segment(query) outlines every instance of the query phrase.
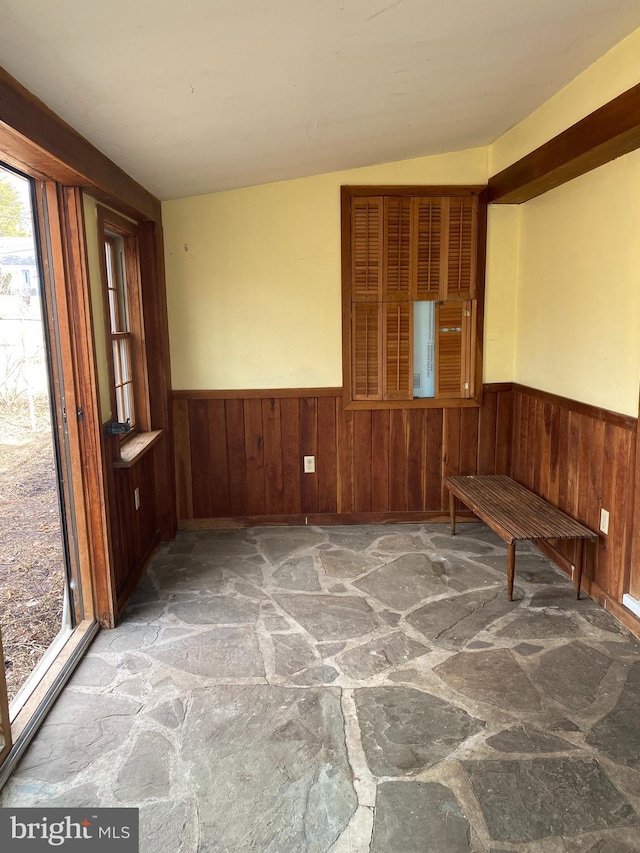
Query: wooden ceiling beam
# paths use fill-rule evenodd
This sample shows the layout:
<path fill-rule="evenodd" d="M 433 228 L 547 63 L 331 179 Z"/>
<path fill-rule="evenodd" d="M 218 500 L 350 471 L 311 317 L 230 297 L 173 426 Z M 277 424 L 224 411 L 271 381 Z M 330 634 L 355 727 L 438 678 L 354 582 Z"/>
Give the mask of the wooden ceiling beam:
<path fill-rule="evenodd" d="M 490 203 L 513 204 L 523 203 L 640 147 L 640 83 L 590 114 L 515 163 L 490 178 L 488 184 L 488 199 Z"/>
<path fill-rule="evenodd" d="M 82 186 L 102 201 L 113 204 L 117 201 L 119 210 L 136 217 L 161 222 L 161 206 L 159 200 L 133 179 L 4 70 L 0 68 L 0 159 L 30 174 L 42 175 L 70 186 Z"/>

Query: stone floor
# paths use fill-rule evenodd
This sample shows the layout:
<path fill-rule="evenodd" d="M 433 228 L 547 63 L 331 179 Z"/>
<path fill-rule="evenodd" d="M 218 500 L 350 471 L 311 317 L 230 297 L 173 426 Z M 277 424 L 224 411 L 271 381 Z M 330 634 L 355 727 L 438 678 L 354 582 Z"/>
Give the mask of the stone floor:
<path fill-rule="evenodd" d="M 640 644 L 588 597 L 576 602 L 570 583 L 528 544 L 518 550 L 514 603 L 505 594 L 505 546 L 484 525 L 472 524 L 452 540 L 444 525 L 278 528 L 186 533 L 161 548 L 118 629 L 100 633 L 2 794 L 2 806 L 139 806 L 143 853 L 330 851 L 334 853 L 439 853 L 533 851 L 552 853 L 621 853 L 640 850 Z"/>

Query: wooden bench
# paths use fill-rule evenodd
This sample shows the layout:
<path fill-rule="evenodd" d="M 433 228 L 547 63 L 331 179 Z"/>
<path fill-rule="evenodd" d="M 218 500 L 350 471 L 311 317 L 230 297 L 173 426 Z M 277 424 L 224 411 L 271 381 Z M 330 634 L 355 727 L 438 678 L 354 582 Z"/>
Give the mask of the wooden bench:
<path fill-rule="evenodd" d="M 508 544 L 507 565 L 507 585 L 509 600 L 512 600 L 515 569 L 515 554 L 516 542 L 520 540 L 542 540 L 575 539 L 579 542 L 574 579 L 577 599 L 579 598 L 583 564 L 584 540 L 596 540 L 598 535 L 509 477 L 503 475 L 445 476 L 444 483 L 449 490 L 451 534 L 455 535 L 456 514 L 455 497 L 459 499 Z"/>

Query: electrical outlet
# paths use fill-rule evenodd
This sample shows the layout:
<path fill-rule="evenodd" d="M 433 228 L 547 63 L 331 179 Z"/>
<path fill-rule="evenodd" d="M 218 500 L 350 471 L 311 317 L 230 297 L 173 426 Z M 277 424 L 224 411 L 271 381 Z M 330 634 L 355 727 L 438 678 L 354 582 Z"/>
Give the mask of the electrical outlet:
<path fill-rule="evenodd" d="M 307 473 L 315 473 L 315 456 L 304 456 L 303 458 L 304 472 Z"/>
<path fill-rule="evenodd" d="M 139 487 L 136 487 L 134 491 L 134 495 L 135 509 L 138 510 L 140 509 L 140 492 Z"/>
<path fill-rule="evenodd" d="M 603 534 L 607 535 L 609 526 L 609 512 L 605 509 L 601 507 L 600 516 L 600 530 Z"/>

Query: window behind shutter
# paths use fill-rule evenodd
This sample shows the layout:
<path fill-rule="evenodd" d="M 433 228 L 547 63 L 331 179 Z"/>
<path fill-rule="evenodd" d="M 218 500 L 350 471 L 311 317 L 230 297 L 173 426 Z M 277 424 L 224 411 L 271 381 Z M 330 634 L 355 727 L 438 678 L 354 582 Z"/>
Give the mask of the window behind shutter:
<path fill-rule="evenodd" d="M 476 271 L 475 266 L 477 222 L 477 198 L 447 198 L 448 214 L 447 288 L 445 293 L 448 299 L 463 298 L 469 298 L 475 295 L 475 279 Z"/>
<path fill-rule="evenodd" d="M 436 398 L 470 397 L 469 379 L 467 369 L 470 341 L 471 302 L 449 301 L 436 304 Z"/>
<path fill-rule="evenodd" d="M 439 297 L 443 276 L 441 250 L 442 244 L 442 210 L 443 198 L 413 198 L 413 274 L 415 298 L 419 300 L 426 299 L 435 299 Z"/>
<path fill-rule="evenodd" d="M 412 303 L 402 302 L 388 302 L 383 304 L 384 326 L 383 330 L 384 352 L 384 398 L 405 400 L 413 398 L 413 388 Z"/>
<path fill-rule="evenodd" d="M 379 303 L 356 303 L 352 304 L 352 364 L 353 376 L 352 383 L 354 399 L 363 400 L 377 400 L 382 398 L 381 356 L 382 352 L 380 307 Z"/>
<path fill-rule="evenodd" d="M 411 295 L 410 242 L 411 220 L 411 199 L 386 197 L 384 201 L 384 300 L 409 300 Z"/>
<path fill-rule="evenodd" d="M 382 289 L 383 253 L 383 197 L 363 197 L 354 199 L 352 207 L 352 253 L 351 258 L 352 280 L 351 300 L 380 300 Z"/>

